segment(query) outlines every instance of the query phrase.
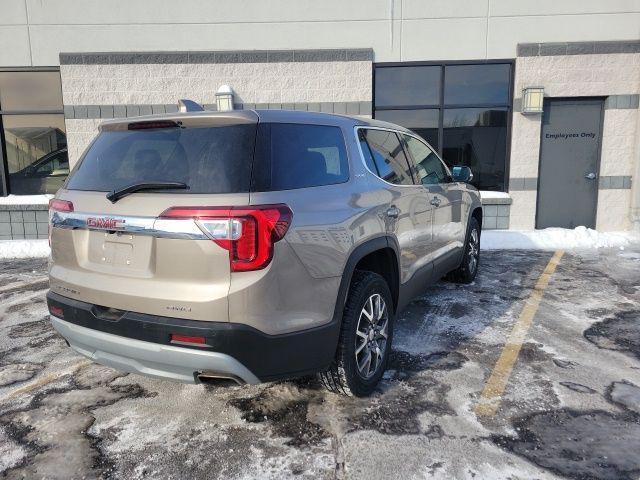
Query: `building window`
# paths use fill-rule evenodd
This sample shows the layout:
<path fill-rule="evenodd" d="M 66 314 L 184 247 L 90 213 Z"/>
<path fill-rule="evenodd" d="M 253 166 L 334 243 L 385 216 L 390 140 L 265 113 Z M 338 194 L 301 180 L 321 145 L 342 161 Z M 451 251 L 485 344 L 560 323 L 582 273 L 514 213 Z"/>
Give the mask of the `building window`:
<path fill-rule="evenodd" d="M 376 65 L 374 73 L 374 117 L 407 127 L 426 139 L 441 155 L 449 167 L 456 165 L 470 166 L 474 173 L 473 184 L 483 190 L 504 191 L 507 184 L 508 146 L 512 105 L 513 61 L 496 61 L 492 62 L 394 63 Z"/>
<path fill-rule="evenodd" d="M 4 180 L 0 192 L 23 195 L 30 194 L 55 193 L 63 184 L 69 171 L 60 77 L 59 71 L 9 71 L 5 69 L 0 72 L 0 138 L 2 145 L 3 174 Z"/>

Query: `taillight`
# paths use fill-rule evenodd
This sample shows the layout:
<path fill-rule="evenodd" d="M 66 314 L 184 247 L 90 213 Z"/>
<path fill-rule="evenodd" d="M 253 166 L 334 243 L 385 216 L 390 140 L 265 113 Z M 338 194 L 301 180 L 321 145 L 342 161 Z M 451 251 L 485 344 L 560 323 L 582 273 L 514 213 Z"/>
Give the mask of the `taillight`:
<path fill-rule="evenodd" d="M 263 269 L 269 264 L 273 256 L 274 243 L 282 239 L 285 235 L 291 223 L 292 217 L 292 212 L 288 206 L 283 204 L 242 207 L 171 207 L 161 214 L 160 218 L 182 219 L 189 218 L 193 219 L 201 230 L 212 240 L 222 247 L 229 251 L 230 265 L 231 271 L 237 272 Z"/>
<path fill-rule="evenodd" d="M 49 247 L 51 244 L 51 217 L 53 213 L 58 212 L 73 212 L 74 208 L 73 203 L 69 201 L 57 199 L 51 199 L 49 202 L 49 220 L 48 233 Z"/>
<path fill-rule="evenodd" d="M 49 310 L 50 314 L 58 318 L 63 319 L 64 319 L 64 312 L 62 308 L 57 306 L 51 305 L 49 305 Z"/>
<path fill-rule="evenodd" d="M 73 212 L 74 208 L 73 203 L 69 201 L 57 199 L 51 199 L 49 202 L 49 212 Z"/>

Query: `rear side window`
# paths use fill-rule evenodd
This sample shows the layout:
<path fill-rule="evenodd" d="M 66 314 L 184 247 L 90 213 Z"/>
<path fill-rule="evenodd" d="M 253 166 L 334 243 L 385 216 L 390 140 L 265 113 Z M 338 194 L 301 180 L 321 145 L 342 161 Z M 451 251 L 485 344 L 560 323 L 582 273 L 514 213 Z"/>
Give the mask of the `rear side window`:
<path fill-rule="evenodd" d="M 407 159 L 402 146 L 396 134 L 393 131 L 368 129 L 369 130 L 363 130 L 364 140 L 361 144 L 367 165 L 375 164 L 375 170 L 371 170 L 381 178 L 389 183 L 397 185 L 413 185 L 414 183 Z"/>
<path fill-rule="evenodd" d="M 276 123 L 259 124 L 259 130 L 253 176 L 252 191 L 275 191 L 336 184 L 346 182 L 349 177 L 349 170 L 345 144 L 341 128 L 332 126 Z"/>
<path fill-rule="evenodd" d="M 178 127 L 121 131 L 102 131 L 69 177 L 66 188 L 73 190 L 109 191 L 142 182 L 184 182 L 189 186 L 189 190 L 172 190 L 174 194 L 197 193 L 236 193 L 249 191 L 251 169 L 256 137 L 256 124 L 237 125 L 199 128 L 184 128 Z"/>

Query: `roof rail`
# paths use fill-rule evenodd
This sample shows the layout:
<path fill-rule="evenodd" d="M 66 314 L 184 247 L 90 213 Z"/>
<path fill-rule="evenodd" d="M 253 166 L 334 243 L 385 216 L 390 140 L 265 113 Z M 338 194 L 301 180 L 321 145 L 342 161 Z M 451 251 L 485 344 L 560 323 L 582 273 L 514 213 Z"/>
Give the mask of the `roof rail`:
<path fill-rule="evenodd" d="M 178 108 L 180 112 L 187 112 L 204 111 L 203 106 L 196 102 L 188 99 L 180 99 L 178 102 Z"/>

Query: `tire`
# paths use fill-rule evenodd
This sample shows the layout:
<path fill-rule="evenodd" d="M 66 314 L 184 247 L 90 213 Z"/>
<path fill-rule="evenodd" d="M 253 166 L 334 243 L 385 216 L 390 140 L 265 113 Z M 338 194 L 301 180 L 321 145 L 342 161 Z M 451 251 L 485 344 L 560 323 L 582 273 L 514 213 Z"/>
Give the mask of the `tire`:
<path fill-rule="evenodd" d="M 341 395 L 363 397 L 371 394 L 384 374 L 392 344 L 394 311 L 390 290 L 385 280 L 376 273 L 355 270 L 351 283 L 342 319 L 340 336 L 335 359 L 327 370 L 318 374 L 320 381 L 328 390 Z M 374 318 L 375 322 L 368 319 L 369 314 Z M 367 369 L 367 352 L 369 352 L 369 361 Z M 366 334 L 372 329 L 373 333 Z"/>
<path fill-rule="evenodd" d="M 473 282 L 477 274 L 480 262 L 480 245 L 481 231 L 478 221 L 473 217 L 470 218 L 464 249 L 464 254 L 462 262 L 460 266 L 449 274 L 449 279 L 455 283 L 466 284 Z"/>

